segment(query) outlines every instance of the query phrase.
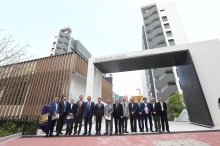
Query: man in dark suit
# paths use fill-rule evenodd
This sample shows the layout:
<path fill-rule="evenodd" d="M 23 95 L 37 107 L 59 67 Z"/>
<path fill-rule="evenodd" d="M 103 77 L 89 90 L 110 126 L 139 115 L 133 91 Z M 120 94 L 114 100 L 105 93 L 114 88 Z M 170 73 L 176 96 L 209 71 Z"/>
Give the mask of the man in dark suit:
<path fill-rule="evenodd" d="M 144 100 L 144 104 L 142 105 L 144 105 L 143 110 L 144 108 L 143 112 L 145 123 L 146 131 L 147 133 L 149 129 L 148 128 L 148 124 L 147 119 L 149 121 L 150 127 L 150 131 L 153 132 L 154 132 L 152 129 L 152 118 L 151 113 L 152 107 L 150 103 L 147 103 L 147 99 L 145 96 Z"/>
<path fill-rule="evenodd" d="M 120 136 L 122 134 L 121 127 L 123 115 L 123 109 L 121 104 L 120 104 L 118 99 L 116 99 L 115 101 L 115 105 L 114 103 L 113 106 L 114 110 L 113 115 L 115 123 L 115 135 L 118 134 L 119 131 Z"/>
<path fill-rule="evenodd" d="M 79 136 L 81 129 L 82 125 L 83 111 L 84 105 L 84 101 L 81 100 L 83 100 L 83 96 L 81 94 L 79 97 L 79 100 L 76 104 L 77 107 L 75 117 L 75 124 L 74 131 L 74 135 L 78 134 Z M 77 131 L 78 123 L 79 125 L 78 133 Z"/>
<path fill-rule="evenodd" d="M 137 98 L 138 102 L 137 101 L 138 109 L 138 123 L 140 132 L 144 132 L 144 128 L 143 117 L 143 112 L 144 108 L 143 107 L 143 103 L 140 102 L 140 97 Z"/>
<path fill-rule="evenodd" d="M 131 128 L 131 132 L 137 132 L 137 128 L 136 130 L 137 126 L 137 122 L 136 124 L 137 118 L 138 106 L 135 102 L 134 104 L 134 100 L 135 99 L 131 98 L 131 103 L 129 103 L 129 108 L 130 120 Z"/>
<path fill-rule="evenodd" d="M 91 97 L 89 95 L 87 98 L 87 102 L 85 103 L 83 111 L 84 121 L 84 131 L 83 135 L 86 135 L 87 133 L 87 124 L 89 124 L 89 128 L 88 135 L 91 135 L 92 123 L 92 119 L 94 112 L 94 102 L 91 101 Z"/>
<path fill-rule="evenodd" d="M 67 134 L 71 135 L 72 133 L 73 128 L 73 124 L 75 116 L 76 108 L 76 103 L 75 105 L 74 100 L 73 97 L 70 101 L 70 102 L 67 108 L 67 115 L 72 117 L 70 118 L 72 119 L 67 119 L 67 123 L 66 134 L 64 135 L 69 135 Z"/>
<path fill-rule="evenodd" d="M 59 109 L 60 107 L 59 114 L 59 118 L 57 124 L 57 136 L 59 136 L 59 134 L 64 134 L 61 132 L 63 127 L 64 121 L 66 117 L 67 113 L 67 109 L 69 102 L 67 101 L 68 99 L 65 95 L 63 98 L 63 101 L 59 103 Z"/>
<path fill-rule="evenodd" d="M 160 115 L 159 110 L 158 103 L 155 102 L 155 98 L 151 98 L 151 107 L 152 111 L 151 109 L 153 120 L 154 120 L 155 132 L 158 132 L 158 129 L 160 134 L 161 132 L 161 128 L 160 119 Z"/>
<path fill-rule="evenodd" d="M 48 120 L 46 130 L 46 138 L 49 136 L 47 135 L 52 136 L 53 136 L 53 131 L 56 121 L 57 120 L 52 120 L 52 116 L 56 116 L 59 112 L 59 106 L 58 102 L 59 98 L 57 97 L 55 97 L 53 102 L 50 103 L 49 108 Z M 50 135 L 49 133 L 50 131 Z"/>
<path fill-rule="evenodd" d="M 164 121 L 166 125 L 166 128 L 167 132 L 171 132 L 169 130 L 169 126 L 167 116 L 167 105 L 164 101 L 163 103 L 163 98 L 161 97 L 159 97 L 159 102 L 158 103 L 159 107 L 159 111 L 161 119 L 162 128 L 162 132 L 164 132 L 165 128 L 164 125 Z"/>
<path fill-rule="evenodd" d="M 101 103 L 101 99 L 99 96 L 98 101 L 99 102 L 95 105 L 94 110 L 94 117 L 96 121 L 96 135 L 101 135 L 100 130 L 101 132 L 101 128 L 102 118 L 104 118 L 104 104 Z"/>

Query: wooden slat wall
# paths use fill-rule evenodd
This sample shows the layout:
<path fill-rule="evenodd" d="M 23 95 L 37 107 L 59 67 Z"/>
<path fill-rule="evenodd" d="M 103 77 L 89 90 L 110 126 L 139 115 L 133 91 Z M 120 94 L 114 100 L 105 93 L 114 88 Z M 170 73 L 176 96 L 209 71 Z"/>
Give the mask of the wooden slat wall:
<path fill-rule="evenodd" d="M 85 77 L 87 77 L 88 66 L 88 62 L 84 60 L 81 56 L 76 53 L 70 53 L 66 54 L 48 57 L 29 61 L 5 67 L 4 66 L 4 71 L 0 76 L 0 91 L 2 94 L 0 97 L 0 116 L 6 116 L 29 115 L 40 115 L 42 107 L 49 104 L 55 96 L 58 96 L 61 101 L 64 94 L 65 95 L 69 95 L 70 86 L 72 73 L 74 71 L 80 74 Z M 102 81 L 102 99 L 105 103 L 108 99 L 112 99 L 112 86 L 103 76 Z"/>
<path fill-rule="evenodd" d="M 102 78 L 102 97 L 101 97 L 103 102 L 105 102 L 106 103 L 109 98 L 112 102 L 112 84 L 103 77 Z"/>

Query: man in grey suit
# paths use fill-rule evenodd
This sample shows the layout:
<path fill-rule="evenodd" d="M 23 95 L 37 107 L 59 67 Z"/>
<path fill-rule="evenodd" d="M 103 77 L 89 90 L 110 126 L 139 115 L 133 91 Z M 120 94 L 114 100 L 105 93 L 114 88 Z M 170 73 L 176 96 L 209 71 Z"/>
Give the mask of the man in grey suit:
<path fill-rule="evenodd" d="M 128 103 L 127 103 L 125 98 L 123 98 L 121 103 L 123 108 L 123 112 L 122 125 L 122 133 L 130 133 L 128 132 L 127 131 L 127 122 L 129 115 L 129 110 Z"/>
<path fill-rule="evenodd" d="M 111 102 L 108 98 L 107 103 L 107 104 L 104 108 L 104 112 L 105 116 L 110 117 L 111 117 L 110 120 L 106 119 L 105 118 L 106 128 L 106 132 L 103 134 L 106 135 L 108 134 L 108 128 L 109 126 L 107 125 L 110 125 L 110 135 L 112 135 L 113 127 L 113 112 L 114 110 L 113 105 L 110 105 Z"/>
<path fill-rule="evenodd" d="M 78 134 L 79 135 L 81 130 L 82 124 L 83 112 L 84 104 L 83 97 L 81 94 L 79 97 L 79 100 L 76 104 L 77 107 L 76 108 L 75 120 L 74 135 Z M 79 125 L 78 133 L 77 131 L 78 123 Z"/>

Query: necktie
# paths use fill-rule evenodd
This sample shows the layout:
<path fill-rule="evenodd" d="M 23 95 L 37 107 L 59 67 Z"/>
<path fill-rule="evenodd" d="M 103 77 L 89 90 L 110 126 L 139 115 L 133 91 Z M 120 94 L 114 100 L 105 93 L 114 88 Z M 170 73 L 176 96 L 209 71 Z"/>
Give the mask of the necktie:
<path fill-rule="evenodd" d="M 100 102 L 98 106 L 99 108 L 100 110 Z"/>
<path fill-rule="evenodd" d="M 88 111 L 90 108 L 90 101 L 88 104 Z"/>
<path fill-rule="evenodd" d="M 64 101 L 64 113 L 66 110 L 66 106 Z"/>
<path fill-rule="evenodd" d="M 124 106 L 125 108 L 125 104 L 124 102 Z"/>
<path fill-rule="evenodd" d="M 162 111 L 164 111 L 163 104 L 161 101 L 161 107 Z"/>
<path fill-rule="evenodd" d="M 80 101 L 80 108 L 82 105 L 82 101 Z"/>

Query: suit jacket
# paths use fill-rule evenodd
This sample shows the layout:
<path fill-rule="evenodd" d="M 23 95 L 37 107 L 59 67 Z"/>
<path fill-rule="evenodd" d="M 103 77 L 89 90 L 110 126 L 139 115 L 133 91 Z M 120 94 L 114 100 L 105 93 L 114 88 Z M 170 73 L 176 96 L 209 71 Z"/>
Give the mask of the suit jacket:
<path fill-rule="evenodd" d="M 56 108 L 56 102 L 51 102 L 49 106 L 49 112 L 48 116 L 52 116 L 55 112 L 58 113 L 59 113 L 59 105 L 57 102 L 57 111 Z"/>
<path fill-rule="evenodd" d="M 99 117 L 104 116 L 104 104 L 100 103 L 101 104 L 100 109 L 98 104 L 99 103 L 97 103 L 94 108 L 94 116 Z"/>
<path fill-rule="evenodd" d="M 113 118 L 113 114 L 114 110 L 113 105 L 105 105 L 104 110 L 104 114 L 107 115 L 105 114 L 110 114 L 111 116 L 111 120 Z"/>
<path fill-rule="evenodd" d="M 133 103 L 133 107 L 132 108 L 132 103 L 129 103 L 129 111 L 131 117 L 132 115 L 133 117 L 132 112 L 134 112 L 134 116 L 137 116 L 138 109 L 138 105 L 135 103 Z"/>
<path fill-rule="evenodd" d="M 140 111 L 142 114 L 144 110 L 144 106 L 143 103 L 137 103 L 138 107 L 138 116 Z M 140 104 L 140 105 L 139 106 L 139 104 Z"/>
<path fill-rule="evenodd" d="M 158 103 L 155 102 L 155 106 L 153 106 L 152 102 L 151 105 L 151 110 L 153 117 L 155 115 L 159 116 L 160 115 L 159 111 L 159 107 Z M 156 112 L 156 114 L 152 113 L 155 112 Z"/>
<path fill-rule="evenodd" d="M 90 108 L 89 106 L 89 102 L 85 102 L 83 110 L 83 114 L 85 117 L 89 116 L 93 116 L 94 112 L 94 102 L 90 101 Z"/>
<path fill-rule="evenodd" d="M 76 112 L 76 104 L 74 102 L 71 109 L 71 103 L 69 103 L 67 109 L 67 114 L 72 113 L 74 116 Z"/>
<path fill-rule="evenodd" d="M 117 103 L 113 104 L 114 111 L 113 114 L 114 118 L 123 116 L 123 109 L 121 104 L 119 102 L 118 104 L 118 108 L 116 108 L 116 104 Z"/>
<path fill-rule="evenodd" d="M 129 117 L 129 110 L 128 103 L 121 102 L 123 103 L 121 103 L 123 110 L 123 117 Z"/>
<path fill-rule="evenodd" d="M 82 104 L 80 108 L 80 99 L 76 104 L 76 115 L 83 116 L 83 111 L 85 102 L 83 101 L 82 100 Z"/>
<path fill-rule="evenodd" d="M 151 116 L 152 109 L 152 105 L 149 103 L 145 103 L 147 104 L 143 103 L 143 115 L 146 116 Z M 145 108 L 147 107 L 148 108 L 148 112 L 150 113 L 146 114 L 145 112 Z"/>
<path fill-rule="evenodd" d="M 60 107 L 59 113 L 61 117 L 64 113 L 64 102 L 64 101 L 61 101 L 59 104 L 59 109 Z M 66 111 L 65 112 L 67 112 L 67 109 L 69 102 L 66 102 Z"/>
<path fill-rule="evenodd" d="M 156 103 L 158 104 L 159 112 L 161 115 L 162 111 L 161 103 L 160 102 Z M 163 107 L 164 111 L 163 112 L 167 112 L 167 105 L 164 101 L 163 103 Z"/>

